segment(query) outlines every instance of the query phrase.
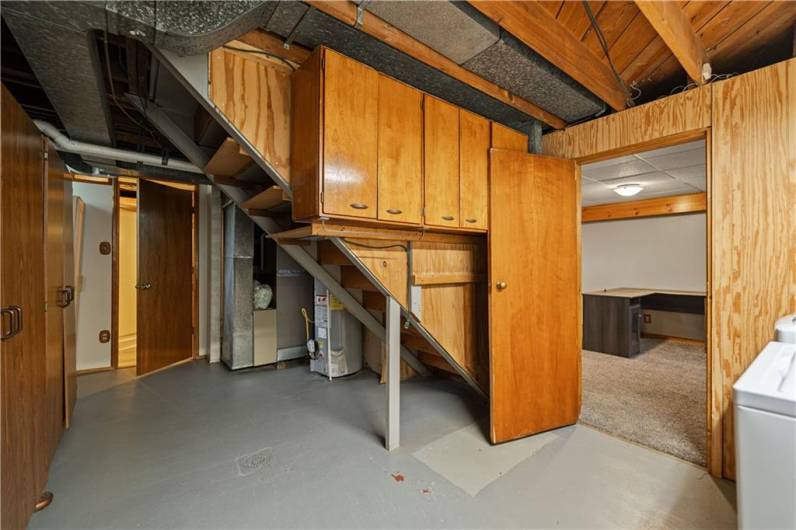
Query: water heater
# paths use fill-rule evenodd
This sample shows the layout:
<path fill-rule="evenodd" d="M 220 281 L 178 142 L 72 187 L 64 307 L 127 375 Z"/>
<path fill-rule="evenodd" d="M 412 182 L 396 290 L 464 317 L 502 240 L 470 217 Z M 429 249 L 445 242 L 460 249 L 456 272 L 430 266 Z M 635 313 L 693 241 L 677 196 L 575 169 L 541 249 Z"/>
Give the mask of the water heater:
<path fill-rule="evenodd" d="M 361 324 L 345 309 L 340 301 L 321 284 L 315 281 L 315 290 L 314 319 L 315 343 L 314 351 L 310 355 L 310 370 L 331 378 L 354 374 L 362 368 L 362 331 Z"/>

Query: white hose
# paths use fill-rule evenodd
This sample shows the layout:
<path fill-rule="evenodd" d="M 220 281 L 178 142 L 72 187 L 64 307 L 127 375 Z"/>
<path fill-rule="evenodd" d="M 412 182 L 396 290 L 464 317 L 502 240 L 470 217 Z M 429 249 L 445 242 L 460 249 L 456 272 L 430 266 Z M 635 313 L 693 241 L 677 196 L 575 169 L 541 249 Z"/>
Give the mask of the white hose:
<path fill-rule="evenodd" d="M 165 167 L 171 169 L 194 173 L 203 174 L 203 170 L 193 164 L 180 160 L 169 160 L 164 164 L 161 158 L 155 155 L 130 151 L 72 140 L 60 132 L 53 124 L 40 120 L 33 120 L 41 132 L 52 140 L 57 150 L 84 155 L 113 160 L 118 160 L 158 167 Z"/>

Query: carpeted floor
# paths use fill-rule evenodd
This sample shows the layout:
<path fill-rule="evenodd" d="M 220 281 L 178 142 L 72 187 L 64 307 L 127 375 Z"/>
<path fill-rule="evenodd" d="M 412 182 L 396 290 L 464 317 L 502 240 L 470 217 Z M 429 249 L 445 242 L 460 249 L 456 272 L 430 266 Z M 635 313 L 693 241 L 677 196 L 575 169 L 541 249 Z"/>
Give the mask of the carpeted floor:
<path fill-rule="evenodd" d="M 706 354 L 702 345 L 642 338 L 641 353 L 632 359 L 584 350 L 583 355 L 583 404 L 580 421 L 604 431 L 673 455 L 700 465 L 705 465 L 706 437 Z"/>

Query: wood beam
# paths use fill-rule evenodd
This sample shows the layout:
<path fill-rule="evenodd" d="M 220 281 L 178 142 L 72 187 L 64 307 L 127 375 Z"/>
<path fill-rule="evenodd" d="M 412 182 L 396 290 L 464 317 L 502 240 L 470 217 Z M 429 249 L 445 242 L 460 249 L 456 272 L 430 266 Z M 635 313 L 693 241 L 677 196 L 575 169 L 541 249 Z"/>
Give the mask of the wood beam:
<path fill-rule="evenodd" d="M 626 202 L 615 203 L 584 207 L 582 211 L 582 223 L 647 217 L 686 214 L 706 211 L 707 205 L 706 193 L 698 193 L 681 195 Z"/>
<path fill-rule="evenodd" d="M 284 40 L 280 37 L 269 32 L 259 29 L 255 29 L 235 39 L 259 49 L 270 54 L 290 61 L 299 64 L 303 63 L 311 54 L 311 51 L 297 44 L 291 44 L 289 48 L 284 48 Z"/>
<path fill-rule="evenodd" d="M 710 75 L 710 69 L 705 48 L 678 2 L 670 1 L 660 1 L 636 0 L 636 5 L 682 66 L 690 78 L 700 85 L 705 82 L 704 72 Z"/>
<path fill-rule="evenodd" d="M 365 11 L 359 29 L 398 50 L 448 75 L 453 78 L 474 88 L 556 129 L 561 129 L 566 126 L 566 122 L 553 114 L 491 82 L 467 70 L 451 60 L 369 12 Z M 357 13 L 356 3 L 345 0 L 306 0 L 307 4 L 324 13 L 352 26 L 356 23 Z"/>
<path fill-rule="evenodd" d="M 598 56 L 581 42 L 537 1 L 501 1 L 479 0 L 468 2 L 475 8 L 553 64 L 608 104 L 615 110 L 624 110 L 627 105 L 627 96 L 609 66 Z"/>

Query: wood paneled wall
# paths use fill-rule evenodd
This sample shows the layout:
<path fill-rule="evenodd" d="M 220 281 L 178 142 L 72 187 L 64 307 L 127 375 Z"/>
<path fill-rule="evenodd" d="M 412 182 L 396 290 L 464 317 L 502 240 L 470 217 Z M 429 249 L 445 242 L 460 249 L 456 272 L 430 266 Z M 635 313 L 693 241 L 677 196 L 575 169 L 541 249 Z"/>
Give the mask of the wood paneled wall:
<path fill-rule="evenodd" d="M 775 319 L 796 310 L 796 153 L 796 58 L 775 65 L 546 135 L 542 141 L 545 154 L 587 161 L 602 159 L 681 141 L 705 134 L 709 149 L 708 171 L 709 275 L 708 304 L 709 337 L 708 445 L 710 450 L 708 463 L 711 474 L 735 478 L 732 403 L 732 386 L 767 342 L 773 339 Z"/>
<path fill-rule="evenodd" d="M 286 179 L 290 179 L 290 152 L 291 66 L 255 52 L 237 51 L 219 47 L 210 53 L 209 77 L 210 99 L 227 118 L 274 168 Z M 233 42 L 235 49 L 255 49 L 243 43 Z"/>
<path fill-rule="evenodd" d="M 659 142 L 668 137 L 702 130 L 710 126 L 711 116 L 711 86 L 705 86 L 652 102 L 543 136 L 542 140 L 543 154 L 572 159 L 585 159 L 591 157 L 603 158 L 620 154 L 629 148 L 637 148 L 639 144 Z"/>
<path fill-rule="evenodd" d="M 735 477 L 733 433 L 732 385 L 769 341 L 773 339 L 773 325 L 777 318 L 796 311 L 796 59 L 713 84 L 712 173 L 711 203 L 712 225 L 712 298 L 711 302 L 713 351 L 720 356 L 721 362 L 714 364 L 713 376 L 722 378 L 722 393 L 713 397 L 719 401 L 723 419 L 723 476 Z"/>

